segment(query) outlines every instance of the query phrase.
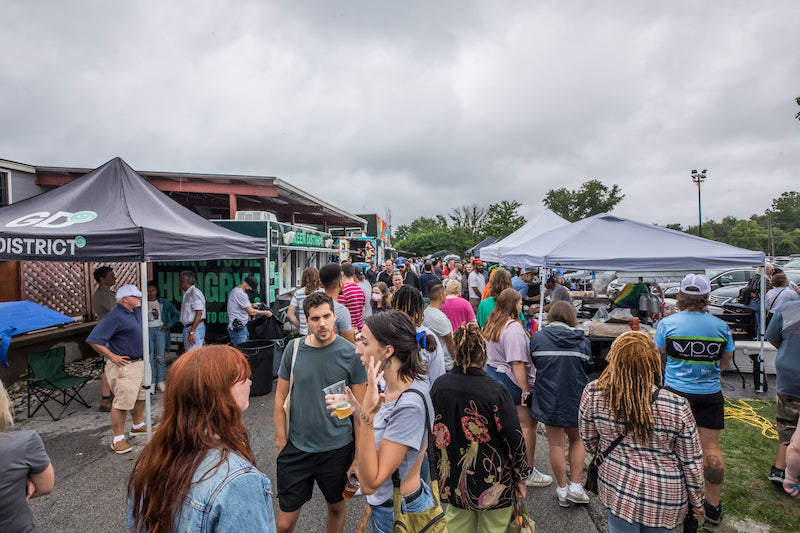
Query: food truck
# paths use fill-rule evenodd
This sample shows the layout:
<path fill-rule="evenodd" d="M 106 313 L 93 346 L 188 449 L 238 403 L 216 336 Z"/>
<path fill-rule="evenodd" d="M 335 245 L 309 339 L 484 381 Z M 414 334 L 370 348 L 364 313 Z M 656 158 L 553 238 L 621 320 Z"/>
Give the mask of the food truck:
<path fill-rule="evenodd" d="M 396 259 L 396 252 L 391 247 L 390 226 L 376 214 L 359 214 L 358 216 L 367 221 L 366 231 L 347 232 L 343 229 L 332 230 L 335 240 L 339 262 L 348 260 L 356 264 L 368 265 L 373 262 L 378 266 L 387 259 Z"/>
<path fill-rule="evenodd" d="M 268 221 L 213 220 L 219 225 L 243 234 L 267 240 L 267 258 L 244 260 L 232 259 L 186 262 L 171 262 L 153 263 L 153 278 L 158 285 L 160 296 L 173 301 L 177 306 L 181 298 L 178 282 L 179 273 L 184 270 L 192 270 L 197 273 L 197 286 L 206 297 L 206 335 L 209 340 L 221 339 L 227 335 L 227 299 L 231 290 L 238 285 L 249 275 L 254 275 L 259 281 L 258 293 L 249 295 L 252 302 L 266 302 L 280 317 L 288 306 L 293 292 L 300 283 L 303 269 L 310 266 L 319 268 L 332 260 L 332 254 L 337 251 L 331 234 L 305 226 Z"/>

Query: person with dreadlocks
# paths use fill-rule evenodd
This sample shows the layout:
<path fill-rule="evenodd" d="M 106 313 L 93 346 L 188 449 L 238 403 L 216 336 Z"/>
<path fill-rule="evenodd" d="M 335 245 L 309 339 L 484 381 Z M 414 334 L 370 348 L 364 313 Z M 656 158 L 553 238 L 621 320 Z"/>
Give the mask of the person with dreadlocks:
<path fill-rule="evenodd" d="M 598 492 L 602 503 L 606 506 L 610 532 L 671 532 L 685 516 L 684 532 L 691 521 L 697 527 L 696 519 L 703 516 L 704 481 L 703 474 L 703 458 L 698 431 L 689 404 L 686 399 L 668 390 L 658 388 L 661 378 L 661 359 L 655 344 L 646 333 L 628 331 L 616 339 L 607 356 L 608 366 L 598 379 L 589 383 L 583 391 L 579 411 L 579 430 L 587 452 L 594 454 L 612 449 L 599 467 Z M 687 516 L 688 505 L 692 510 L 692 515 Z"/>
<path fill-rule="evenodd" d="M 455 349 L 453 369 L 437 380 L 430 391 L 435 413 L 433 432 L 439 464 L 439 482 L 442 499 L 449 502 L 446 514 L 449 531 L 461 532 L 505 533 L 508 527 L 515 499 L 525 497 L 527 488 L 525 482 L 530 473 L 524 440 L 515 407 L 504 385 L 489 377 L 483 369 L 486 363 L 485 340 L 479 327 L 472 321 L 454 332 Z"/>
<path fill-rule="evenodd" d="M 425 375 L 425 380 L 430 387 L 437 378 L 445 373 L 445 361 L 442 346 L 437 344 L 431 332 L 427 332 L 422 325 L 424 318 L 424 303 L 421 293 L 416 288 L 409 285 L 403 285 L 393 293 L 391 302 L 392 308 L 407 314 L 415 326 L 417 332 L 417 336 L 423 339 L 427 336 L 432 341 L 426 341 L 420 354 L 427 371 Z"/>

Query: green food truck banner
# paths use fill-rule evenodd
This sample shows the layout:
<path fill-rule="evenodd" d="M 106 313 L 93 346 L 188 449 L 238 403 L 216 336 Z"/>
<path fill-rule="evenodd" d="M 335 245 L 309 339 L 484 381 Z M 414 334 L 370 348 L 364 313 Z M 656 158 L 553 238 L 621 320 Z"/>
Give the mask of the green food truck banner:
<path fill-rule="evenodd" d="M 252 275 L 259 280 L 259 288 L 256 295 L 249 291 L 250 300 L 254 303 L 262 301 L 266 288 L 263 282 L 266 277 L 264 271 L 264 260 L 257 259 L 237 260 L 220 260 L 189 262 L 163 262 L 153 263 L 153 279 L 157 283 L 160 297 L 171 300 L 179 310 L 182 296 L 179 286 L 179 275 L 181 271 L 188 270 L 194 271 L 197 276 L 196 286 L 203 294 L 206 300 L 206 335 L 209 340 L 227 335 L 227 298 L 232 289 L 242 283 L 247 276 Z"/>

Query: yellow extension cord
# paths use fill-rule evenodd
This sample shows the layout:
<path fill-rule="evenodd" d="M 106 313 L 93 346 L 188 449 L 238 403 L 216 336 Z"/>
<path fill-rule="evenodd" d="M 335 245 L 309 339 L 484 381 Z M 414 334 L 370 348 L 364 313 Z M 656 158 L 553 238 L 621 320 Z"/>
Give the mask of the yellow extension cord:
<path fill-rule="evenodd" d="M 733 399 L 725 398 L 725 419 L 730 420 L 736 420 L 761 430 L 762 435 L 768 439 L 777 440 L 778 438 L 777 432 L 772 421 L 756 413 L 753 404 L 758 403 L 767 403 L 763 400 L 756 399 L 747 401 L 739 399 Z"/>

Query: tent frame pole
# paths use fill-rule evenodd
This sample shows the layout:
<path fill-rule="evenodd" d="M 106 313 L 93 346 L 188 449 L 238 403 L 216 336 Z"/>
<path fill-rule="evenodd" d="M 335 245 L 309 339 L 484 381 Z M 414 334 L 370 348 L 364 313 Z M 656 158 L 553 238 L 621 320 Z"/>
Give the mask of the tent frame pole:
<path fill-rule="evenodd" d="M 765 313 L 766 270 L 767 260 L 765 255 L 764 263 L 762 267 L 762 273 L 760 277 L 760 314 L 758 327 L 760 344 L 760 350 L 755 371 L 758 372 L 759 379 L 758 380 L 759 386 L 756 393 L 765 393 L 767 388 L 766 379 L 767 379 L 764 367 L 764 346 L 765 324 L 766 320 Z"/>
<path fill-rule="evenodd" d="M 539 270 L 540 292 L 540 297 L 538 319 L 538 328 L 541 329 L 543 328 L 544 298 L 545 282 L 544 272 L 545 274 L 545 268 L 540 266 Z"/>
<path fill-rule="evenodd" d="M 143 297 L 141 307 L 142 339 L 144 366 L 144 375 L 145 403 L 146 439 L 149 443 L 152 435 L 151 412 L 151 397 L 152 389 L 151 385 L 152 377 L 152 371 L 150 363 L 148 316 L 147 268 L 147 263 L 143 261 L 140 265 L 140 276 L 141 290 Z"/>

